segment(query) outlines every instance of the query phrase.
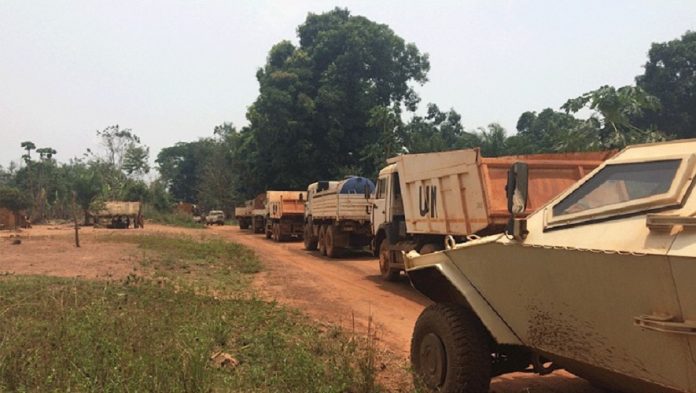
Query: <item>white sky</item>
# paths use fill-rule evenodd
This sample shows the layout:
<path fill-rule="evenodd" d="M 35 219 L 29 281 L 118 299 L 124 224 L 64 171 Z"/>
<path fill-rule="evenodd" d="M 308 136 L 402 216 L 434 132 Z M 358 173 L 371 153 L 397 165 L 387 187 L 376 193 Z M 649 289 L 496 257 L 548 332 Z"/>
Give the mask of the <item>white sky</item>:
<path fill-rule="evenodd" d="M 210 135 L 215 125 L 229 120 L 239 127 L 246 124 L 245 111 L 259 93 L 254 72 L 263 65 L 270 46 L 285 38 L 297 43 L 296 27 L 303 22 L 308 12 L 324 12 L 338 5 L 377 22 L 388 24 L 398 35 L 430 54 L 431 68 L 427 85 L 418 88 L 423 104 L 434 101 L 442 110 L 452 107 L 462 114 L 464 128 L 471 129 L 498 121 L 512 133 L 521 112 L 549 107 L 558 108 L 564 101 L 605 84 L 619 86 L 633 83 L 633 78 L 641 72 L 651 43 L 671 40 L 696 27 L 696 1 L 555 1 L 314 1 L 182 1 L 162 0 L 140 1 L 58 1 L 0 0 L 0 165 L 21 157 L 20 141 L 31 140 L 39 147 L 50 146 L 58 151 L 57 159 L 65 161 L 96 145 L 95 130 L 114 124 L 133 129 L 150 148 L 153 160 L 160 148 Z"/>

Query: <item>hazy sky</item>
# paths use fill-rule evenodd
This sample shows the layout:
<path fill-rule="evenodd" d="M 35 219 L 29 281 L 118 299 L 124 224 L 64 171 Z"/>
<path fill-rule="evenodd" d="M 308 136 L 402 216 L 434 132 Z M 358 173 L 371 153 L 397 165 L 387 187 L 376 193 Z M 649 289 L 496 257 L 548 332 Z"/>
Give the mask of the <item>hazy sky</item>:
<path fill-rule="evenodd" d="M 340 5 L 380 23 L 388 24 L 396 33 L 430 55 L 431 69 L 428 84 L 418 88 L 424 103 L 435 102 L 443 109 L 454 108 L 461 114 L 467 130 L 498 121 L 513 133 L 518 116 L 525 111 L 560 107 L 566 100 L 605 84 L 619 86 L 633 83 L 633 78 L 641 72 L 650 44 L 678 38 L 686 31 L 696 29 L 696 1 L 391 1 L 122 1 L 60 1 L 0 0 L 0 165 L 21 157 L 20 141 L 28 140 L 57 149 L 59 160 L 66 160 L 96 145 L 95 130 L 114 124 L 133 129 L 149 147 L 153 158 L 162 147 L 211 135 L 214 126 L 229 120 L 239 127 L 246 124 L 245 111 L 259 93 L 255 73 L 264 63 L 267 52 L 274 43 L 287 38 L 297 42 L 295 30 L 309 12 L 319 13 Z"/>

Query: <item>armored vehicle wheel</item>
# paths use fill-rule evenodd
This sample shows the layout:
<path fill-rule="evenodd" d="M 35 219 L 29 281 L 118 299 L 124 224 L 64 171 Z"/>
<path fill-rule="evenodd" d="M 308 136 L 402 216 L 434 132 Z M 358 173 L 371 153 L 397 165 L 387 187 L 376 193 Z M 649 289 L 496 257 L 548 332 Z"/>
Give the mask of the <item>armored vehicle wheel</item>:
<path fill-rule="evenodd" d="M 399 278 L 400 272 L 399 270 L 391 268 L 390 263 L 390 245 L 387 239 L 383 239 L 380 245 L 379 252 L 379 262 L 380 272 L 383 278 L 388 281 L 395 281 Z"/>
<path fill-rule="evenodd" d="M 324 240 L 325 238 L 325 245 L 326 255 L 331 258 L 336 258 L 340 256 L 341 248 L 335 245 L 336 233 L 337 230 L 335 226 L 329 225 L 326 230 Z"/>
<path fill-rule="evenodd" d="M 318 245 L 319 251 L 321 255 L 326 255 L 326 245 L 325 241 L 326 235 L 326 227 L 327 226 L 324 225 L 320 226 L 319 235 Z"/>
<path fill-rule="evenodd" d="M 311 225 L 307 224 L 304 228 L 304 232 L 303 236 L 304 246 L 305 249 L 311 251 L 317 250 L 318 242 L 317 240 L 313 238 Z"/>
<path fill-rule="evenodd" d="M 430 390 L 446 393 L 485 393 L 489 391 L 492 368 L 491 354 L 487 332 L 473 312 L 462 306 L 451 304 L 436 304 L 428 307 L 420 314 L 415 326 L 411 343 L 411 361 L 415 374 L 416 384 L 425 384 Z"/>

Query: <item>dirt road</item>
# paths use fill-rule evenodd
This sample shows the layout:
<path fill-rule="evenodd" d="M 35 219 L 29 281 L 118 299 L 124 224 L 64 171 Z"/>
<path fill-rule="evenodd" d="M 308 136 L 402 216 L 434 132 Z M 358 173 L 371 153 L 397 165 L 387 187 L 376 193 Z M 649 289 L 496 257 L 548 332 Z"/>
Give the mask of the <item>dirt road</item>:
<path fill-rule="evenodd" d="M 402 366 L 402 370 L 391 370 L 403 376 L 403 367 L 407 362 L 412 328 L 419 314 L 430 301 L 411 288 L 405 276 L 400 282 L 387 282 L 380 279 L 377 261 L 367 253 L 353 253 L 342 259 L 332 259 L 320 256 L 318 252 L 305 251 L 301 242 L 277 243 L 267 240 L 264 236 L 240 230 L 236 227 L 225 226 L 212 229 L 226 238 L 254 249 L 264 262 L 265 268 L 256 281 L 256 287 L 264 296 L 298 308 L 317 320 L 340 325 L 347 329 L 362 333 L 367 332 L 369 319 L 375 327 L 381 347 L 389 349 L 386 356 L 393 358 L 384 364 L 385 368 Z M 543 377 L 517 373 L 495 378 L 492 384 L 492 393 L 596 393 L 600 392 L 585 381 L 562 371 Z"/>

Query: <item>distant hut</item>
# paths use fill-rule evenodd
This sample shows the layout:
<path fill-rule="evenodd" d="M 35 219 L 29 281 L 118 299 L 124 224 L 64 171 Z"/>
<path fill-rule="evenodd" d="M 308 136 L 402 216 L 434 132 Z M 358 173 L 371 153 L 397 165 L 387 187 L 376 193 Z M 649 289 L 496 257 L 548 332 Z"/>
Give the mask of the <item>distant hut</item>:
<path fill-rule="evenodd" d="M 26 228 L 30 226 L 26 218 L 25 212 L 20 212 L 20 214 L 15 215 L 13 212 L 5 208 L 0 208 L 0 229 L 14 229 L 15 227 L 19 227 Z"/>

